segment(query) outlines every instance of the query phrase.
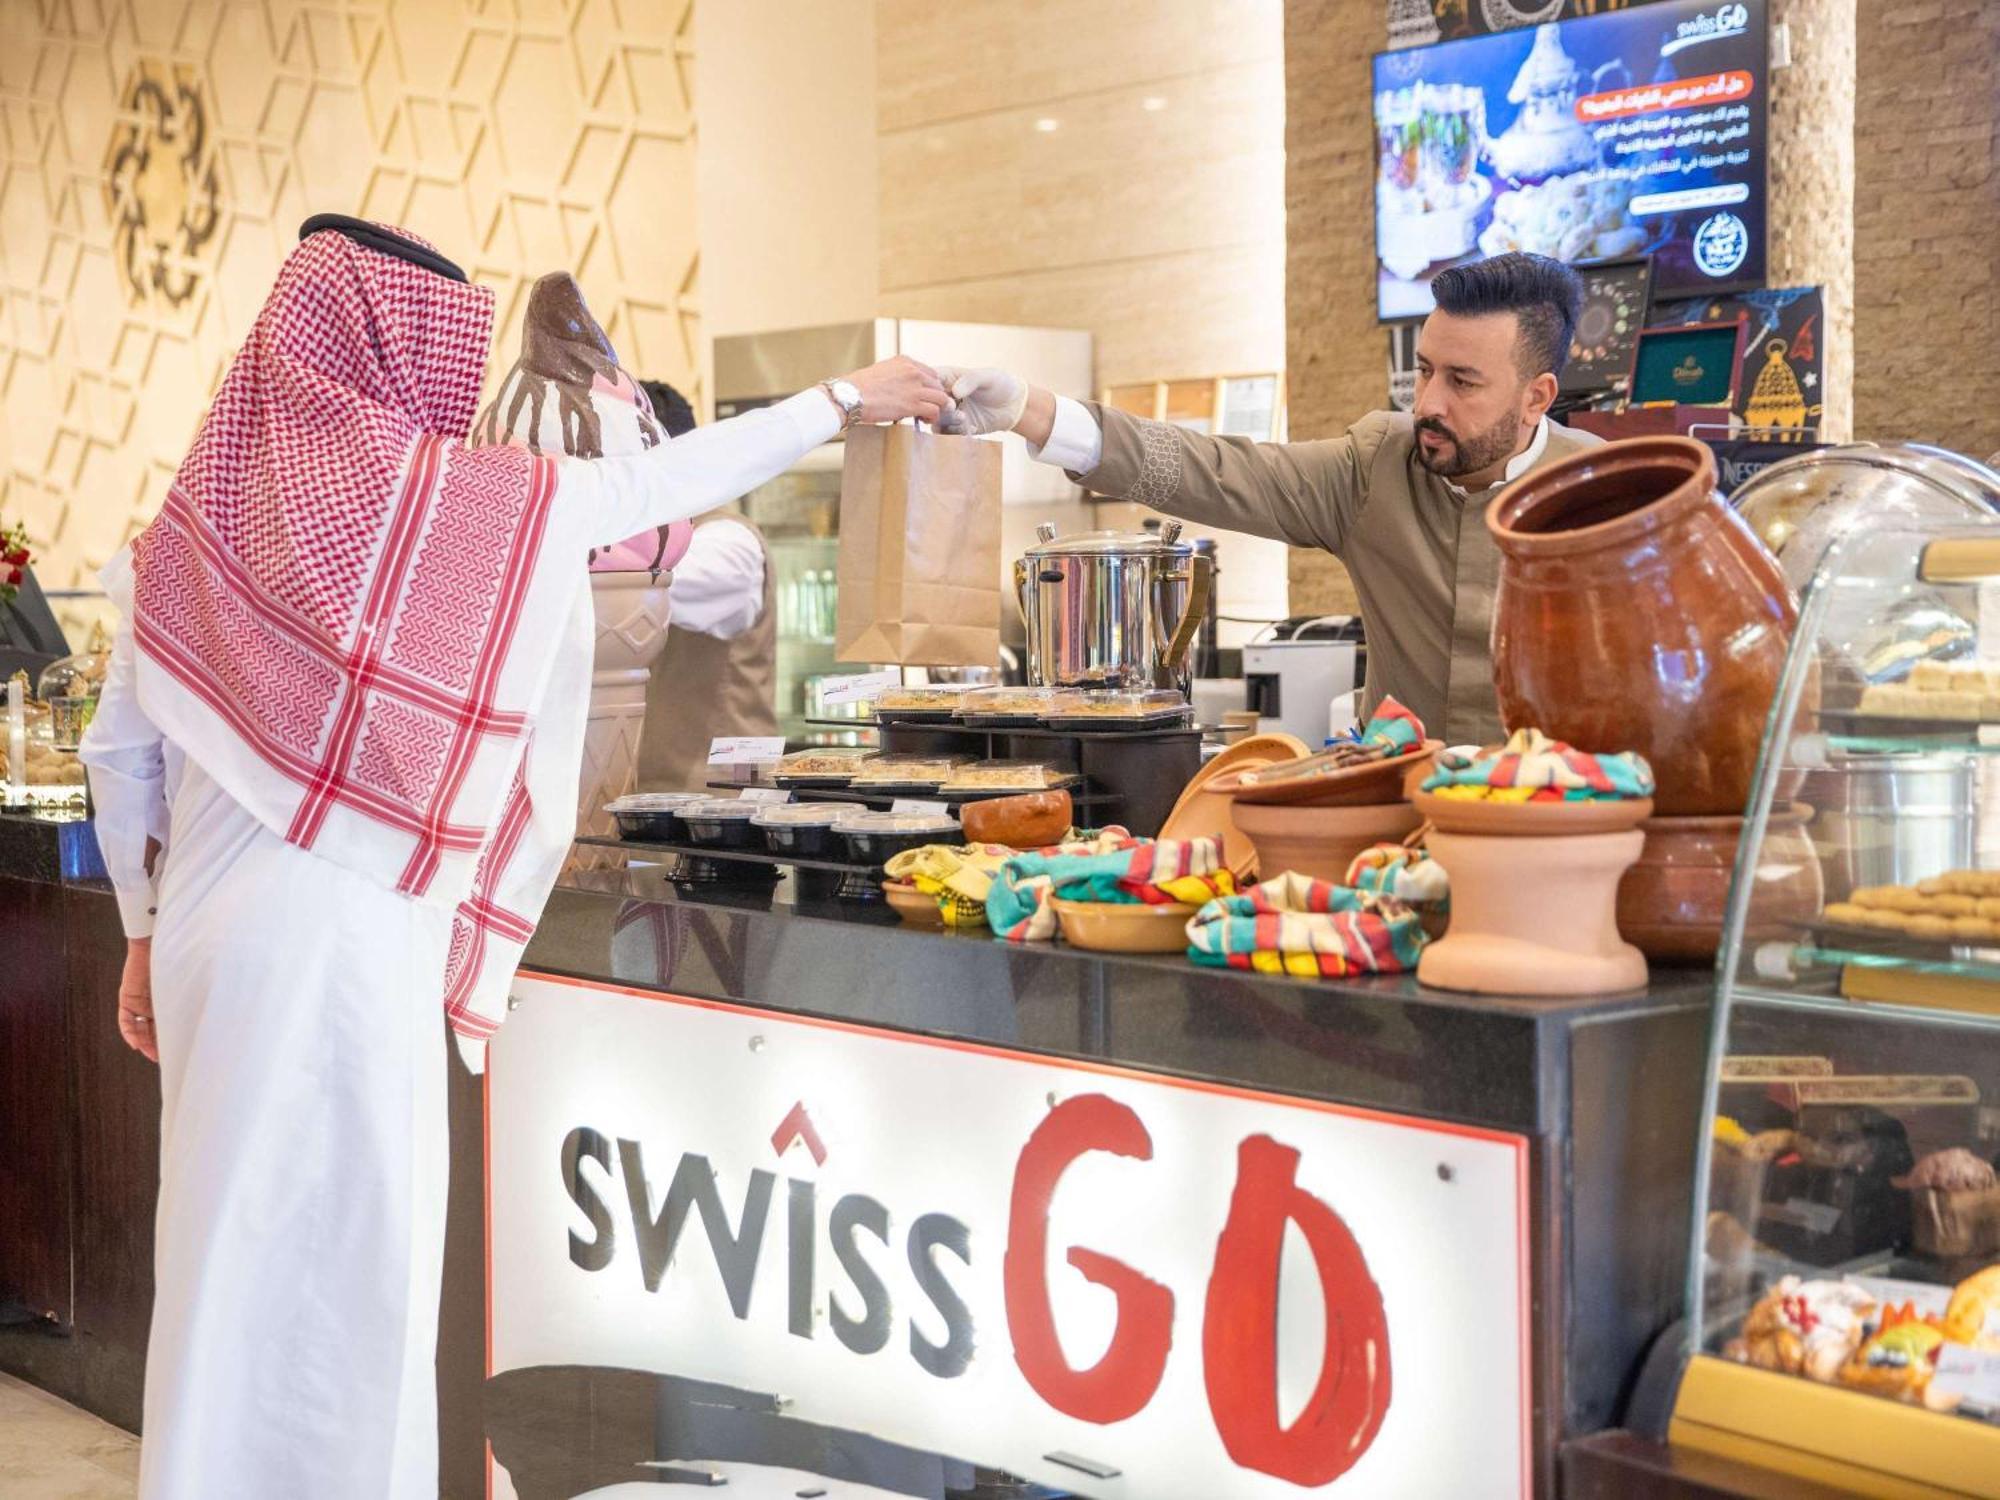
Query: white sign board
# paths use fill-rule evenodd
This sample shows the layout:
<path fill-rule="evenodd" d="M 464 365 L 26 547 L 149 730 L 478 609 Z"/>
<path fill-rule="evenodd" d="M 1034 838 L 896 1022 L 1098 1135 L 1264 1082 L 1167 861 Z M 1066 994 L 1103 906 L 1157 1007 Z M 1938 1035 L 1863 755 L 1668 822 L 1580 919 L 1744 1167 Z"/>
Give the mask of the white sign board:
<path fill-rule="evenodd" d="M 783 1397 L 786 1416 L 996 1468 L 1098 1500 L 1258 1500 L 1302 1495 L 1430 1498 L 1530 1492 L 1527 1147 L 1523 1137 L 586 982 L 523 976 L 488 1066 L 489 1375 L 561 1365 L 653 1372 Z"/>
<path fill-rule="evenodd" d="M 783 760 L 786 742 L 782 736 L 764 737 L 727 737 L 712 739 L 707 762 L 712 765 L 769 764 Z"/>

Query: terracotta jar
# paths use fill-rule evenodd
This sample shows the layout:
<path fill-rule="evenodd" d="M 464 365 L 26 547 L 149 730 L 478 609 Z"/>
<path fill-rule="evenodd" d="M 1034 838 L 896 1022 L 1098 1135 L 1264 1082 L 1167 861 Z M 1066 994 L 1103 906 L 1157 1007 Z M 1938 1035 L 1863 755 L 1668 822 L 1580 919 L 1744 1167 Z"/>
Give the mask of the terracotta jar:
<path fill-rule="evenodd" d="M 1741 817 L 1650 818 L 1640 826 L 1646 843 L 1638 862 L 1624 874 L 1617 895 L 1617 920 L 1621 935 L 1657 963 L 1713 965 L 1719 950 L 1735 863 L 1745 820 Z M 1753 943 L 1797 933 L 1793 923 L 1810 922 L 1822 909 L 1824 889 L 1820 859 L 1805 829 L 1813 810 L 1801 802 L 1771 810 L 1757 863 L 1750 873 L 1753 883 L 1745 937 Z"/>
<path fill-rule="evenodd" d="M 1649 760 L 1658 782 L 1655 816 L 1740 815 L 1747 807 L 1762 734 L 1797 617 L 1796 603 L 1774 558 L 1715 492 L 1716 468 L 1710 449 L 1691 438 L 1653 437 L 1607 444 L 1525 476 L 1494 500 L 1486 519 L 1501 556 L 1491 644 L 1501 720 L 1511 729 L 1532 726 L 1590 752 L 1638 751 Z"/>

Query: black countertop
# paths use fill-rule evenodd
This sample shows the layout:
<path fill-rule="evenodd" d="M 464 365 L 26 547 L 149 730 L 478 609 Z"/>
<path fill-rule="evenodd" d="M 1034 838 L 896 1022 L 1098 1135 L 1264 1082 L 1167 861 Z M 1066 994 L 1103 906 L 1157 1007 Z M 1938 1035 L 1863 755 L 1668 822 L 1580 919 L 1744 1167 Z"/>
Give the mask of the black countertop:
<path fill-rule="evenodd" d="M 94 883 L 105 881 L 105 871 L 90 818 L 80 811 L 0 808 L 0 878 L 14 878 L 49 883 Z"/>
<path fill-rule="evenodd" d="M 1659 971 L 1648 989 L 1624 995 L 1570 999 L 1464 995 L 1425 988 L 1409 975 L 1349 980 L 1298 979 L 1200 967 L 1181 957 L 1100 956 L 1062 945 L 1009 945 L 987 934 L 912 930 L 884 908 L 793 900 L 789 880 L 759 891 L 687 890 L 644 868 L 581 873 L 555 892 L 526 955 L 527 968 L 993 1044 L 1534 1134 L 1550 1128 L 1573 1031 L 1665 1011 L 1706 1014 L 1714 987 L 1707 971 Z"/>

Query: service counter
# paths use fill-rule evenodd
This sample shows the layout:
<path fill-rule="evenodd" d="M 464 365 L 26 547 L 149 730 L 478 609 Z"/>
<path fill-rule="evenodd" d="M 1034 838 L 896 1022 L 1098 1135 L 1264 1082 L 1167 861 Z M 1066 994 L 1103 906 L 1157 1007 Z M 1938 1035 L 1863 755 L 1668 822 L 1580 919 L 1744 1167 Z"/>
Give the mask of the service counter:
<path fill-rule="evenodd" d="M 1556 1445 L 1615 1423 L 1650 1341 L 1679 1314 L 1711 979 L 1662 973 L 1643 994 L 1561 1001 L 1451 996 L 1403 980 L 1308 981 L 908 930 L 883 909 L 792 901 L 788 882 L 758 894 L 680 891 L 651 870 L 581 874 L 551 900 L 484 1083 L 453 1063 L 450 1233 L 439 1359 L 445 1495 L 491 1492 L 560 1497 L 654 1474 L 687 1476 L 801 1473 L 798 1495 L 916 1494 L 929 1482 L 1003 1495 L 997 1470 L 1093 1496 L 1334 1493 L 1554 1493 Z M 0 1365 L 130 1428 L 138 1424 L 157 1138 L 157 1082 L 117 1038 L 112 1003 L 122 950 L 114 905 L 75 828 L 0 816 L 0 924 L 11 973 L 0 994 L 0 1141 L 8 1141 L 0 1288 L 17 1315 L 0 1333 Z M 1450 1465 L 1481 1444 L 1481 1484 L 1454 1488 Z"/>

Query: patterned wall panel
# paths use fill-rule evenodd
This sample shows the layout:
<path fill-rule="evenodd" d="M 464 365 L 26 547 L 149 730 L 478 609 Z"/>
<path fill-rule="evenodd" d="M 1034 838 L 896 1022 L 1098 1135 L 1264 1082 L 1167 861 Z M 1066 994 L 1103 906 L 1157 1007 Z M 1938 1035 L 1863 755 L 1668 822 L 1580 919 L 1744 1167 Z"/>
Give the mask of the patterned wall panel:
<path fill-rule="evenodd" d="M 0 0 L 0 517 L 27 521 L 47 587 L 88 586 L 94 571 L 156 511 L 191 433 L 304 217 L 337 210 L 396 221 L 427 235 L 498 294 L 498 338 L 490 385 L 509 364 L 527 284 L 548 269 L 571 268 L 630 368 L 700 395 L 692 0 Z M 73 630 L 94 611 L 67 608 Z"/>

